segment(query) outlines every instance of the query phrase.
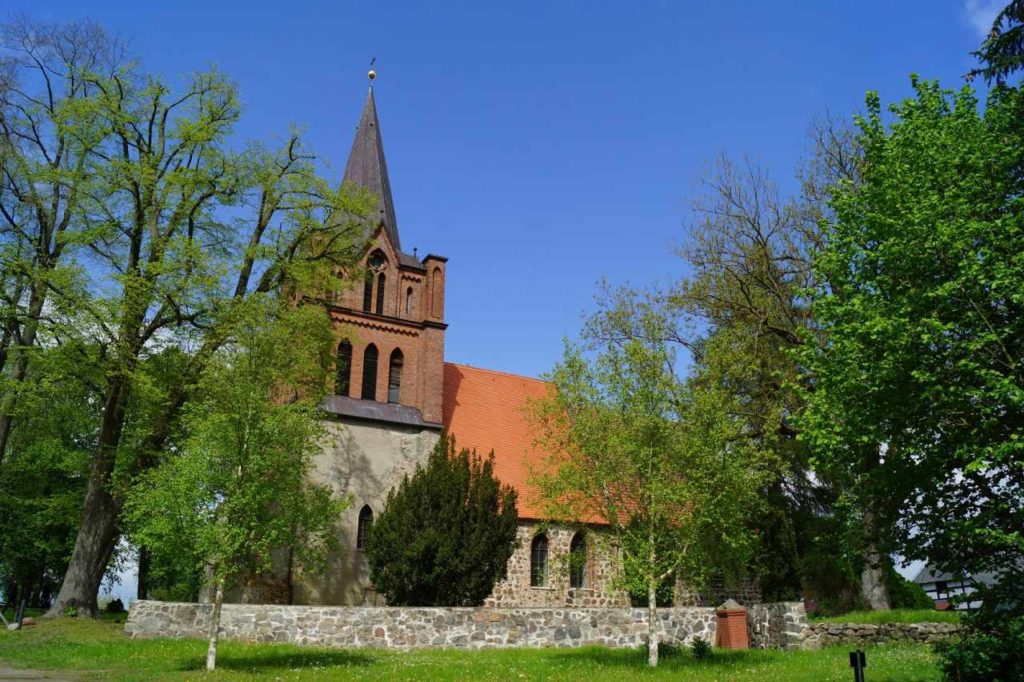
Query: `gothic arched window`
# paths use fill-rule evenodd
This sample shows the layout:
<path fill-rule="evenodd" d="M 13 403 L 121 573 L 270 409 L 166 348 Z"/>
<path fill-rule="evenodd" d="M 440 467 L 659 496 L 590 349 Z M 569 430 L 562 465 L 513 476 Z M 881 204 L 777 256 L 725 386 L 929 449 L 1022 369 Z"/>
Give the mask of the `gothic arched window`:
<path fill-rule="evenodd" d="M 441 288 L 441 272 L 440 268 L 435 268 L 432 275 L 432 281 L 431 286 L 432 290 L 431 307 L 431 313 L 433 317 L 440 318 L 441 314 L 442 295 Z"/>
<path fill-rule="evenodd" d="M 412 287 L 408 287 L 406 292 L 405 301 L 405 316 L 411 316 L 412 303 L 413 291 Z"/>
<path fill-rule="evenodd" d="M 584 588 L 586 583 L 587 549 L 586 540 L 582 531 L 575 533 L 572 539 L 570 545 L 569 557 L 570 561 L 570 588 Z"/>
<path fill-rule="evenodd" d="M 368 270 L 365 274 L 364 279 L 363 304 L 363 312 L 371 312 L 373 296 L 372 298 L 372 293 L 374 278 L 372 272 Z"/>
<path fill-rule="evenodd" d="M 385 275 L 382 271 L 377 277 L 376 308 L 376 314 L 380 315 L 384 315 L 385 285 L 386 279 Z"/>
<path fill-rule="evenodd" d="M 401 350 L 396 348 L 392 353 L 390 358 L 388 388 L 388 403 L 400 403 L 400 398 L 401 378 L 404 358 Z"/>
<path fill-rule="evenodd" d="M 357 526 L 356 543 L 356 548 L 361 550 L 365 548 L 366 539 L 369 532 L 372 527 L 373 521 L 373 513 L 369 505 L 364 505 L 359 513 Z"/>
<path fill-rule="evenodd" d="M 352 344 L 347 340 L 343 340 L 339 345 L 337 350 L 336 367 L 336 377 L 335 394 L 343 396 L 348 396 L 350 391 L 351 367 L 352 355 Z"/>
<path fill-rule="evenodd" d="M 546 535 L 542 533 L 534 537 L 531 544 L 530 565 L 530 583 L 531 587 L 543 587 L 547 585 L 548 543 L 548 539 Z"/>
<path fill-rule="evenodd" d="M 362 384 L 362 390 L 361 395 L 362 399 L 375 400 L 376 396 L 377 377 L 378 351 L 375 345 L 371 344 L 366 349 L 364 353 Z"/>

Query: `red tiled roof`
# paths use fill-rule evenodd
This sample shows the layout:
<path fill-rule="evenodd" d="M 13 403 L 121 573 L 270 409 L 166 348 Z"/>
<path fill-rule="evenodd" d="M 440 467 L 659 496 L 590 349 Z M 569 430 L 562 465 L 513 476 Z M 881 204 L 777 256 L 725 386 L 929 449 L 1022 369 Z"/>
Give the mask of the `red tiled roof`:
<path fill-rule="evenodd" d="M 532 398 L 540 398 L 546 395 L 547 383 L 541 380 L 463 365 L 445 362 L 443 378 L 443 424 L 456 441 L 456 446 L 471 448 L 484 457 L 493 450 L 495 458 L 494 471 L 499 480 L 514 487 L 519 495 L 517 507 L 520 518 L 533 519 L 544 518 L 533 497 L 533 492 L 528 484 L 532 467 L 540 468 L 546 456 L 534 444 L 536 437 L 535 426 L 531 424 L 526 411 L 527 401 Z"/>

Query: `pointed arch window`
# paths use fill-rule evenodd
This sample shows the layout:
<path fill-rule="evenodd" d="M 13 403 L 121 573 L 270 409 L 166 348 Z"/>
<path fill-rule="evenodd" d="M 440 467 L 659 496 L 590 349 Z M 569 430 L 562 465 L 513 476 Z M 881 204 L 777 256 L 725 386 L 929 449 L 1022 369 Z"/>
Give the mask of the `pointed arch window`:
<path fill-rule="evenodd" d="M 408 287 L 406 292 L 405 299 L 405 316 L 411 316 L 412 308 L 412 303 L 413 291 L 412 287 Z"/>
<path fill-rule="evenodd" d="M 575 533 L 570 543 L 570 550 L 569 554 L 570 562 L 570 587 L 578 589 L 586 587 L 587 549 L 586 539 L 582 531 Z"/>
<path fill-rule="evenodd" d="M 368 400 L 376 400 L 378 351 L 375 345 L 371 344 L 366 348 L 364 354 L 361 398 Z"/>
<path fill-rule="evenodd" d="M 364 278 L 363 305 L 363 312 L 370 312 L 373 298 L 372 294 L 374 278 L 372 271 L 366 271 Z"/>
<path fill-rule="evenodd" d="M 402 351 L 396 348 L 392 353 L 390 357 L 388 387 L 388 403 L 400 403 L 400 398 L 401 378 L 403 366 L 404 358 Z"/>
<path fill-rule="evenodd" d="M 359 513 L 357 525 L 356 544 L 356 549 L 361 550 L 365 548 L 367 538 L 373 523 L 373 512 L 369 505 L 364 505 Z"/>
<path fill-rule="evenodd" d="M 547 585 L 548 569 L 548 539 L 546 535 L 542 533 L 534 537 L 531 544 L 530 563 L 530 583 L 531 587 L 543 587 Z"/>
<path fill-rule="evenodd" d="M 377 277 L 376 306 L 376 314 L 381 315 L 385 314 L 384 313 L 385 289 L 386 277 L 382 271 Z"/>
<path fill-rule="evenodd" d="M 336 374 L 335 395 L 348 396 L 350 391 L 352 352 L 352 344 L 347 340 L 343 340 L 339 345 L 337 350 L 336 367 Z"/>
<path fill-rule="evenodd" d="M 432 273 L 431 292 L 431 313 L 434 318 L 441 318 L 441 313 L 442 296 L 441 287 L 441 272 L 440 268 L 435 268 Z"/>

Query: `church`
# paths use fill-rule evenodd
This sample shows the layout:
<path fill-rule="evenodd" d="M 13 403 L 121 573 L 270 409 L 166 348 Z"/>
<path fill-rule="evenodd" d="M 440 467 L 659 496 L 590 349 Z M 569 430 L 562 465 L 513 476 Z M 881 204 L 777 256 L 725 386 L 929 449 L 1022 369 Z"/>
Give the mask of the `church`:
<path fill-rule="evenodd" d="M 386 162 L 372 79 L 342 179 L 367 189 L 380 199 L 364 258 L 365 280 L 323 300 L 344 340 L 338 345 L 334 393 L 325 400 L 328 438 L 313 464 L 313 478 L 352 500 L 338 525 L 343 549 L 331 557 L 325 572 L 308 576 L 286 559 L 273 584 L 249 585 L 247 600 L 328 605 L 383 605 L 383 598 L 373 588 L 363 546 L 367 531 L 384 506 L 389 491 L 427 457 L 444 429 L 455 437 L 457 446 L 495 455 L 495 476 L 517 489 L 519 522 L 517 547 L 509 562 L 507 577 L 497 585 L 485 605 L 497 607 L 620 606 L 629 604 L 628 595 L 613 584 L 617 562 L 586 536 L 598 529 L 565 528 L 546 523 L 528 486 L 529 467 L 543 460 L 524 410 L 527 400 L 545 395 L 544 381 L 445 361 L 445 293 L 448 259 L 431 251 L 422 258 L 403 250 Z M 570 553 L 585 557 L 579 569 L 564 571 Z"/>

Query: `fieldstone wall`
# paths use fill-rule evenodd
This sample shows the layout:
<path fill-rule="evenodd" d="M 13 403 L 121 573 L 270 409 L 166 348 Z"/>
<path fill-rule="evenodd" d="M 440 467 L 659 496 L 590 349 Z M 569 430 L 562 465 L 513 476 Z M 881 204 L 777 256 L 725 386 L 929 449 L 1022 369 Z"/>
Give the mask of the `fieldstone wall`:
<path fill-rule="evenodd" d="M 800 648 L 807 625 L 806 613 L 803 602 L 780 602 L 767 604 L 754 604 L 747 607 L 750 642 L 753 648 L 778 648 L 787 649 Z"/>
<path fill-rule="evenodd" d="M 522 521 L 517 530 L 517 546 L 508 563 L 508 573 L 504 580 L 495 585 L 493 592 L 485 601 L 485 606 L 495 608 L 540 607 L 606 607 L 629 606 L 629 597 L 622 589 L 613 589 L 618 563 L 615 551 L 607 542 L 599 542 L 598 531 L 593 529 L 583 530 L 587 543 L 587 562 L 585 567 L 583 588 L 570 588 L 568 565 L 570 543 L 577 530 Z M 543 586 L 533 587 L 530 583 L 530 555 L 532 540 L 540 532 L 546 533 L 549 542 L 547 583 Z"/>
<path fill-rule="evenodd" d="M 895 641 L 905 641 L 925 643 L 931 643 L 954 636 L 960 632 L 961 626 L 955 623 L 891 623 L 875 624 L 831 623 L 824 622 L 808 625 L 802 635 L 801 648 L 814 649 L 826 646 L 843 644 L 856 645 Z"/>
<path fill-rule="evenodd" d="M 504 609 L 381 607 L 333 607 L 225 604 L 222 611 L 221 634 L 226 639 L 262 642 L 284 642 L 332 647 L 383 647 L 401 650 L 423 648 L 577 647 L 587 645 L 603 645 L 611 647 L 639 647 L 647 640 L 646 610 L 633 608 L 563 609 L 525 608 Z M 124 632 L 133 638 L 206 638 L 209 633 L 210 604 L 136 601 L 131 608 Z M 696 636 L 714 643 L 716 624 L 714 608 L 670 608 L 658 610 L 659 627 L 664 643 L 689 644 Z"/>

